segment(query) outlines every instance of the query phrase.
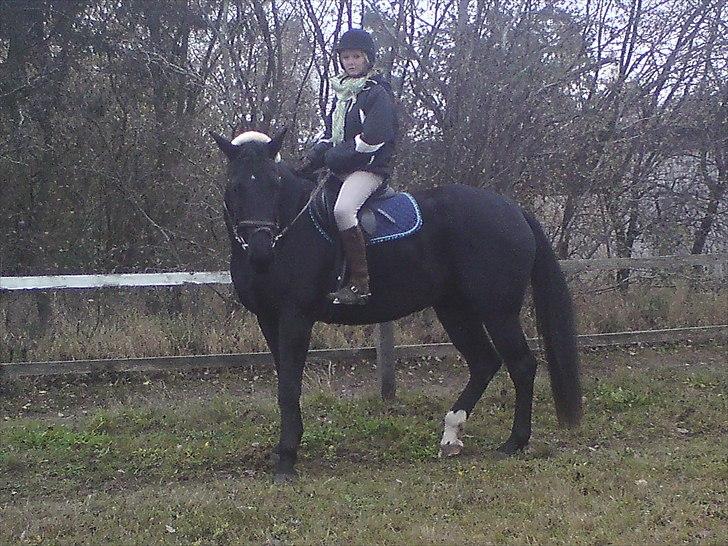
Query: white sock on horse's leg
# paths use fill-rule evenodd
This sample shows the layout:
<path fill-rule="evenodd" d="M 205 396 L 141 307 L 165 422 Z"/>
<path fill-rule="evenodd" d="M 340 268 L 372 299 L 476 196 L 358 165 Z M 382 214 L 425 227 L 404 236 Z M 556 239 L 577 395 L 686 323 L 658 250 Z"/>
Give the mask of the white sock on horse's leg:
<path fill-rule="evenodd" d="M 467 418 L 467 412 L 461 409 L 456 412 L 450 411 L 446 414 L 444 421 L 444 430 L 440 445 L 440 456 L 452 456 L 461 454 L 463 443 L 458 436 Z"/>

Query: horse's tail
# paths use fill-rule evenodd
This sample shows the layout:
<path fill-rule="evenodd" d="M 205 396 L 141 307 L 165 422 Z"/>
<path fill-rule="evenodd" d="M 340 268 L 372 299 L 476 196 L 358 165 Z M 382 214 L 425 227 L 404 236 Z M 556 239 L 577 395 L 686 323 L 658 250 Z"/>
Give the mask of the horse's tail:
<path fill-rule="evenodd" d="M 536 248 L 535 261 L 531 276 L 535 311 L 538 329 L 543 340 L 557 416 L 561 426 L 574 427 L 578 425 L 582 416 L 582 394 L 580 380 L 575 322 L 571 296 L 565 278 L 552 247 L 540 224 L 533 216 L 524 212 L 525 217 L 533 232 L 536 240 Z"/>

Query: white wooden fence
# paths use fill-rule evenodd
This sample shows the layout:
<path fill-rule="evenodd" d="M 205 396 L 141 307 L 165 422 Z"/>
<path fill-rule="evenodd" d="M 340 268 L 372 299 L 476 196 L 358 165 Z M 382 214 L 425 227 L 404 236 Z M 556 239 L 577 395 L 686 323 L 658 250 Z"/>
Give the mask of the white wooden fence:
<path fill-rule="evenodd" d="M 0 378 L 102 371 L 155 371 L 209 367 L 246 366 L 272 362 L 269 352 L 244 354 L 208 355 L 122 359 L 11 363 L 0 364 Z M 152 287 L 232 283 L 228 271 L 212 272 L 182 272 L 139 274 L 115 274 L 0 277 L 0 291 L 18 291 L 84 289 L 111 287 Z M 432 344 L 394 347 L 392 323 L 379 324 L 377 346 L 352 349 L 329 349 L 309 352 L 312 359 L 376 358 L 380 377 L 382 397 L 393 398 L 396 390 L 394 370 L 394 358 L 432 355 L 456 354 L 451 344 Z M 728 262 L 728 254 L 711 254 L 707 255 L 671 256 L 644 258 L 617 258 L 582 260 L 565 260 L 560 263 L 567 274 L 588 271 L 627 269 L 653 269 L 673 271 L 696 266 L 714 268 L 721 277 Z M 590 347 L 639 343 L 655 343 L 691 340 L 728 339 L 728 324 L 710 326 L 635 332 L 624 332 L 579 336 L 579 345 Z M 537 348 L 537 340 L 529 340 L 533 348 Z"/>
<path fill-rule="evenodd" d="M 229 271 L 216 272 L 185 272 L 108 274 L 0 277 L 0 291 L 39 290 L 87 289 L 109 287 L 151 287 L 212 284 L 231 284 Z M 623 269 L 657 269 L 667 271 L 679 270 L 691 266 L 700 266 L 722 268 L 728 263 L 728 254 L 704 254 L 699 255 L 651 257 L 647 258 L 615 258 L 562 260 L 560 264 L 565 272 L 574 273 L 588 270 L 593 271 Z"/>

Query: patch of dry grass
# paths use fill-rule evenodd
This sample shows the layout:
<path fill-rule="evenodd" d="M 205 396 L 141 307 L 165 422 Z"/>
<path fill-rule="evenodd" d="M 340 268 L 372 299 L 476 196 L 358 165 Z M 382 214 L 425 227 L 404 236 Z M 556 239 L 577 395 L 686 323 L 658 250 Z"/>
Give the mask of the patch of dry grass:
<path fill-rule="evenodd" d="M 41 328 L 33 294 L 12 295 L 0 300 L 0 362 L 133 357 L 263 351 L 267 349 L 254 316 L 242 309 L 229 305 L 208 288 L 186 289 L 176 296 L 170 290 L 144 293 L 123 292 L 116 290 L 100 291 L 90 298 L 87 293 L 56 293 L 51 298 L 51 315 L 45 328 Z M 574 294 L 580 334 L 718 324 L 726 321 L 725 311 L 728 307 L 728 290 L 707 290 L 683 283 L 675 287 L 665 288 L 633 287 L 628 292 L 612 291 L 595 294 L 592 288 L 577 285 Z M 433 311 L 427 310 L 395 322 L 395 340 L 399 345 L 449 341 Z M 311 348 L 328 348 L 370 346 L 374 344 L 374 326 L 351 327 L 317 324 L 313 332 Z M 536 336 L 532 309 L 527 305 L 523 314 L 524 329 L 530 337 Z"/>

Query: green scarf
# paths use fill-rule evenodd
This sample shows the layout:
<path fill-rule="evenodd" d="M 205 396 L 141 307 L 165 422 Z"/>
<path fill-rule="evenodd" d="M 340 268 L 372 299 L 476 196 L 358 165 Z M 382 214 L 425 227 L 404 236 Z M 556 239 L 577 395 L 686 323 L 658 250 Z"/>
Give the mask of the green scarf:
<path fill-rule="evenodd" d="M 370 78 L 376 73 L 374 69 L 364 76 L 357 78 L 352 78 L 344 74 L 335 76 L 330 79 L 330 84 L 335 93 L 337 99 L 337 103 L 332 115 L 332 143 L 335 145 L 340 144 L 344 138 L 344 127 L 346 115 L 356 101 L 357 96 L 363 89 Z"/>

